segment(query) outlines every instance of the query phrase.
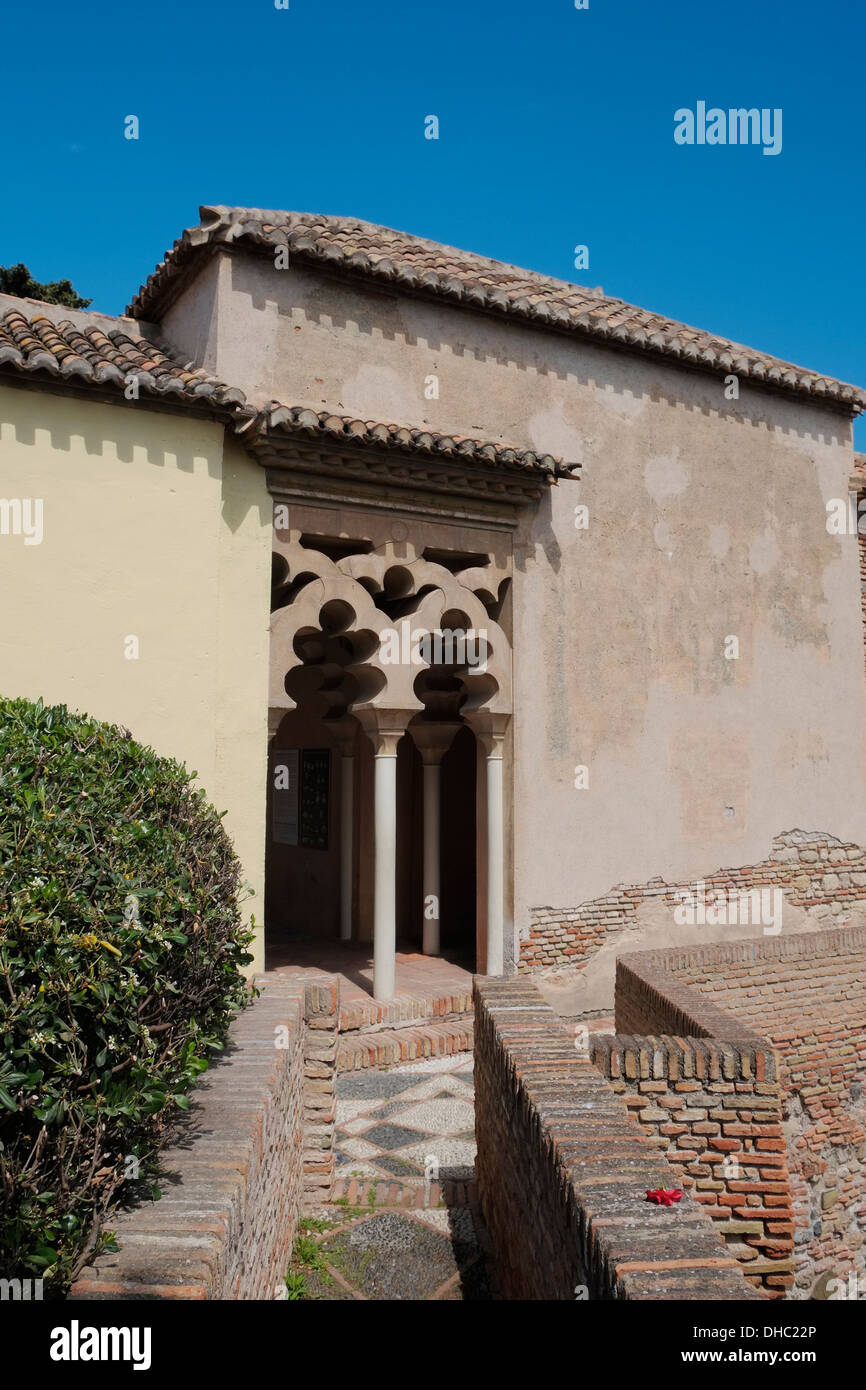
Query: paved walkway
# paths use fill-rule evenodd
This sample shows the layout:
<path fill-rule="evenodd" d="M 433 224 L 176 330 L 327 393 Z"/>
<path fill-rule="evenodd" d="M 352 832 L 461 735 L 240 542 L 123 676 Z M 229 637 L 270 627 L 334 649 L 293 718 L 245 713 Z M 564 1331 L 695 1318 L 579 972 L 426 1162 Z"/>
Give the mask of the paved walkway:
<path fill-rule="evenodd" d="M 266 969 L 301 975 L 335 974 L 341 976 L 341 993 L 344 1001 L 372 998 L 373 988 L 373 965 L 372 944 L 339 941 L 332 938 L 282 934 L 274 930 L 267 938 Z M 472 979 L 471 961 L 425 955 L 399 942 L 396 957 L 396 991 L 398 996 L 430 998 L 458 993 L 471 993 Z"/>
<path fill-rule="evenodd" d="M 474 1101 L 471 1054 L 461 1054 L 393 1068 L 338 1076 L 336 1130 L 337 1193 L 344 1194 L 302 1222 L 290 1284 L 290 1296 L 334 1300 L 489 1300 L 483 1229 L 474 1199 Z"/>

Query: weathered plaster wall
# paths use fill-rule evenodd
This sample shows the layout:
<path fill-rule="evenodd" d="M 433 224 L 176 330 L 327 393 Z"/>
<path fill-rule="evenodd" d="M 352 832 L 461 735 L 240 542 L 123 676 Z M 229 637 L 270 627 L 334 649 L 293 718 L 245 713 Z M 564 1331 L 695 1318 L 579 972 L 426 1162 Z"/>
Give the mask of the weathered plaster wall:
<path fill-rule="evenodd" d="M 434 427 L 551 451 L 584 466 L 582 482 L 558 486 L 521 527 L 515 554 L 515 933 L 539 905 L 576 906 L 626 881 L 693 879 L 721 864 L 755 863 L 776 833 L 788 826 L 824 827 L 844 840 L 862 841 L 866 832 L 862 648 L 856 539 L 827 534 L 825 502 L 846 496 L 853 463 L 850 424 L 844 417 L 742 384 L 740 399 L 728 402 L 718 378 L 448 306 L 417 301 L 238 254 L 222 262 L 220 321 L 231 321 L 232 333 L 218 336 L 214 369 L 258 398 Z M 589 506 L 589 529 L 575 528 L 576 504 Z M 573 785 L 578 764 L 590 770 L 587 791 Z M 739 658 L 725 659 L 725 639 L 738 638 Z M 438 399 L 424 396 L 429 376 L 438 378 Z"/>
<path fill-rule="evenodd" d="M 0 641 L 0 687 L 4 694 L 61 703 L 127 727 L 137 739 L 195 769 L 212 802 L 221 810 L 255 895 L 250 906 L 260 926 L 263 918 L 264 818 L 267 730 L 268 604 L 271 510 L 262 472 L 216 423 L 144 409 L 3 386 L 0 390 L 0 495 L 43 499 L 44 535 L 40 545 L 25 546 L 23 536 L 0 535 L 0 589 L 6 597 Z M 125 640 L 133 634 L 140 641 L 139 659 L 125 659 Z"/>
<path fill-rule="evenodd" d="M 719 869 L 704 878 L 702 890 L 694 882 L 668 883 L 658 877 L 645 884 L 620 886 L 568 913 L 548 907 L 535 912 L 522 941 L 520 970 L 543 972 L 541 988 L 569 1017 L 609 1011 L 618 959 L 624 951 L 657 949 L 671 943 L 684 946 L 752 937 L 786 937 L 815 931 L 817 927 L 866 924 L 866 850 L 822 833 L 793 830 L 775 838 L 769 857 L 756 864 Z M 690 913 L 684 911 L 684 902 L 704 896 L 703 911 L 694 902 Z M 740 894 L 758 894 L 740 906 Z M 579 966 L 579 974 L 561 967 Z"/>

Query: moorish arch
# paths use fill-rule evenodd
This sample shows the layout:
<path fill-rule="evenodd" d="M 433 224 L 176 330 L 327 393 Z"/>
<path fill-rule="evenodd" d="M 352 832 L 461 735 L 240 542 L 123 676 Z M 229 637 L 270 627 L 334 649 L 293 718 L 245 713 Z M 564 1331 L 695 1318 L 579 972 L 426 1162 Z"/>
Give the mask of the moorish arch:
<path fill-rule="evenodd" d="M 304 770 L 316 730 L 339 759 L 339 825 L 326 850 L 306 850 L 316 833 L 298 839 L 297 859 L 306 854 L 307 879 L 339 884 L 339 900 L 328 898 L 328 930 L 346 940 L 373 941 L 375 997 L 394 996 L 396 919 L 411 920 L 425 952 L 438 954 L 461 894 L 471 926 L 474 969 L 499 976 L 513 941 L 511 726 L 514 538 L 521 515 L 577 468 L 540 452 L 270 402 L 239 434 L 266 471 L 274 508 L 269 725 L 273 756 L 287 745 L 287 729 L 304 729 Z M 303 795 L 300 813 L 289 803 L 282 829 L 306 815 Z M 407 854 L 414 862 L 411 893 L 403 869 Z M 439 923 L 440 886 L 447 910 Z"/>
<path fill-rule="evenodd" d="M 366 808 L 373 827 L 373 915 L 374 995 L 383 1000 L 393 995 L 397 927 L 398 745 L 408 735 L 423 763 L 422 947 L 426 954 L 440 953 L 441 848 L 441 765 L 461 729 L 470 731 L 480 751 L 483 768 L 484 894 L 475 963 L 485 973 L 500 974 L 503 966 L 504 789 L 502 771 L 503 741 L 511 711 L 511 644 L 492 612 L 500 613 L 508 580 L 476 565 L 457 573 L 439 561 L 426 558 L 408 540 L 336 559 L 290 533 L 275 536 L 270 709 L 272 733 L 313 694 L 340 751 L 340 936 L 353 938 L 353 857 L 359 845 L 355 790 L 358 727 L 371 742 L 373 754 L 372 806 Z"/>

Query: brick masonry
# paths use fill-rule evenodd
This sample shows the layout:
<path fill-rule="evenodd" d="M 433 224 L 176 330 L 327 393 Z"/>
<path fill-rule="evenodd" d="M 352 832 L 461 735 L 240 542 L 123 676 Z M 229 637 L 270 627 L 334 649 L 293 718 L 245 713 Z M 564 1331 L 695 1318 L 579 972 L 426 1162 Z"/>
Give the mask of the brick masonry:
<path fill-rule="evenodd" d="M 70 1299 L 273 1299 L 288 1268 L 298 1215 L 304 1204 L 323 1200 L 332 1184 L 336 1061 L 340 1002 L 338 982 L 324 978 L 309 983 L 272 973 L 258 978 L 260 997 L 234 1021 L 225 1051 L 196 1088 L 183 1132 L 161 1155 L 163 1197 L 113 1215 L 118 1251 L 102 1253 L 82 1274 L 71 1290 Z"/>
<path fill-rule="evenodd" d="M 760 1039 L 725 1042 L 668 1036 L 632 1037 L 592 1036 L 591 1058 L 640 1124 L 649 1145 L 662 1153 L 676 1174 L 676 1185 L 691 1193 L 710 1215 L 731 1256 L 738 1260 L 748 1281 L 777 1298 L 793 1285 L 793 1214 L 782 1124 L 782 1094 L 775 1076 L 775 1055 Z"/>
<path fill-rule="evenodd" d="M 781 1189 L 767 1187 L 763 1206 L 779 1211 L 779 1225 L 765 1217 L 766 1232 L 779 1237 L 779 1252 L 763 1246 L 755 1233 L 743 1233 L 742 1242 L 776 1258 L 776 1253 L 793 1269 L 790 1298 L 825 1297 L 827 1280 L 835 1278 L 847 1287 L 852 1272 L 861 1284 L 866 1276 L 866 1044 L 866 927 L 848 927 L 817 933 L 636 954 L 619 958 L 617 974 L 617 1032 L 677 1031 L 691 1034 L 690 1047 L 699 1038 L 759 1037 L 776 1054 L 781 1101 L 781 1135 L 739 1135 L 760 1162 L 748 1165 L 749 1178 L 778 1165 L 777 1181 L 788 1166 L 791 1202 L 783 1204 Z M 760 1190 L 743 1188 L 749 1195 L 747 1220 L 756 1220 Z M 791 1229 L 791 1253 L 781 1254 Z M 718 1200 L 729 1201 L 730 1183 Z"/>
<path fill-rule="evenodd" d="M 769 858 L 757 864 L 722 870 L 704 877 L 707 895 L 719 892 L 739 893 L 762 887 L 782 889 L 786 902 L 815 916 L 815 927 L 827 926 L 866 899 L 866 849 L 851 843 L 844 843 L 827 834 L 794 830 L 775 837 Z M 555 966 L 583 967 L 614 933 L 636 926 L 639 907 L 652 898 L 660 898 L 673 912 L 680 902 L 676 894 L 693 888 L 694 879 L 670 884 L 659 878 L 640 885 L 619 885 L 603 896 L 570 909 L 538 908 L 532 911 L 527 940 L 521 942 L 518 970 L 523 973 Z"/>
<path fill-rule="evenodd" d="M 648 1203 L 646 1190 L 676 1187 L 679 1177 L 626 1104 L 586 1055 L 578 1055 L 573 1037 L 531 983 L 514 979 L 475 981 L 475 1070 L 478 1194 L 492 1243 L 498 1296 L 508 1299 L 565 1300 L 586 1297 L 593 1299 L 754 1299 L 764 1296 L 745 1279 L 739 1263 L 725 1247 L 703 1205 L 686 1192 L 681 1202 L 669 1208 Z"/>

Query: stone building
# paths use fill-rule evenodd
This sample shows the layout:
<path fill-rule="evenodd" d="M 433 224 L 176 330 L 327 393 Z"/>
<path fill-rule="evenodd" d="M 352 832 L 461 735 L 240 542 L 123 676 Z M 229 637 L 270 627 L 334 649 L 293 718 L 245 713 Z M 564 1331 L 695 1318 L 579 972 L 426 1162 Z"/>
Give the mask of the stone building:
<path fill-rule="evenodd" d="M 288 928 L 374 944 L 376 997 L 393 994 L 395 938 L 431 953 L 461 951 L 482 974 L 581 964 L 583 1011 L 609 1008 L 618 951 L 764 934 L 766 923 L 677 922 L 670 886 L 704 883 L 721 869 L 774 864 L 794 829 L 852 845 L 865 842 L 863 651 L 856 528 L 828 526 L 828 516 L 857 489 L 851 419 L 866 403 L 864 391 L 591 290 L 349 218 L 206 206 L 139 291 L 122 319 L 0 296 L 0 561 L 5 595 L 0 690 L 84 709 L 193 767 L 226 819 L 253 889 L 261 965 L 267 932 Z M 843 887 L 790 908 L 795 931 L 818 909 L 844 924 L 861 909 Z"/>

